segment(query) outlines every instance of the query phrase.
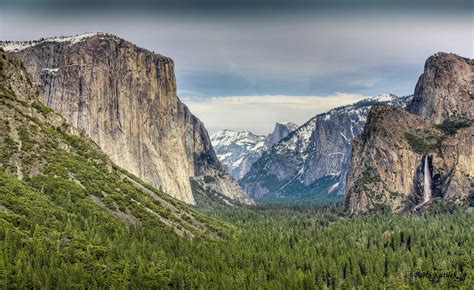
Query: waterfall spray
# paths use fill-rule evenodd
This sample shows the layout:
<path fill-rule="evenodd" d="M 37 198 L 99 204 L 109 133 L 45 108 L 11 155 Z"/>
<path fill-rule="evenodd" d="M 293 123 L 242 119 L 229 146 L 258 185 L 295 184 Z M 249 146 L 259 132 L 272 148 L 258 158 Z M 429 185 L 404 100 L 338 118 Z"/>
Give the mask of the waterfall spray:
<path fill-rule="evenodd" d="M 429 156 L 427 155 L 426 154 L 423 160 L 423 198 L 421 202 L 412 209 L 415 211 L 424 206 L 425 204 L 431 200 L 432 196 L 432 179 L 429 167 Z"/>
<path fill-rule="evenodd" d="M 425 203 L 429 201 L 431 199 L 432 195 L 432 181 L 431 174 L 429 168 L 429 162 L 428 155 L 425 155 L 424 162 L 424 179 L 423 190 L 424 188 L 423 195 L 423 203 Z"/>

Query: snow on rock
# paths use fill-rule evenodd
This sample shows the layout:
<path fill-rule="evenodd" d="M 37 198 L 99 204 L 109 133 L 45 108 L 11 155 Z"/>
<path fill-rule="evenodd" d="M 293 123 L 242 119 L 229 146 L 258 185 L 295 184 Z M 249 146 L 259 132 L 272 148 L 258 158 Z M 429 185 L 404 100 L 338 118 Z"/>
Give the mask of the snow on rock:
<path fill-rule="evenodd" d="M 224 166 L 227 172 L 234 176 L 237 179 L 242 178 L 250 169 L 253 163 L 266 151 L 270 149 L 273 144 L 284 138 L 292 131 L 297 128 L 296 124 L 289 122 L 277 123 L 273 132 L 267 136 L 257 135 L 247 131 L 237 131 L 225 129 L 225 130 L 217 132 L 211 136 L 211 142 L 218 158 Z"/>
<path fill-rule="evenodd" d="M 92 33 L 88 33 L 80 34 L 73 36 L 64 36 L 54 37 L 43 39 L 31 41 L 15 41 L 11 42 L 7 41 L 3 42 L 0 42 L 0 46 L 6 51 L 11 51 L 15 52 L 43 43 L 51 42 L 64 43 L 68 43 L 71 45 L 85 40 L 93 36 L 98 35 L 104 35 L 106 33 L 94 32 Z"/>
<path fill-rule="evenodd" d="M 371 106 L 378 103 L 402 106 L 412 97 L 400 98 L 392 94 L 382 92 L 382 94 L 363 100 L 353 104 L 335 108 L 325 113 L 317 115 L 291 133 L 287 137 L 273 145 L 271 150 L 266 151 L 250 170 L 239 182 L 244 189 L 253 197 L 259 199 L 267 195 L 280 197 L 295 195 L 302 191 L 319 190 L 319 194 L 337 194 L 342 195 L 345 184 L 345 178 L 350 166 L 352 143 L 353 138 L 362 132 Z M 337 181 L 337 186 L 332 187 L 321 181 L 329 178 Z M 320 184 L 328 187 L 324 190 L 320 188 Z"/>
<path fill-rule="evenodd" d="M 330 187 L 328 191 L 331 192 L 332 192 L 337 189 L 340 183 L 341 182 L 338 182 L 336 183 Z"/>
<path fill-rule="evenodd" d="M 211 137 L 211 143 L 218 158 L 225 167 L 226 171 L 238 179 L 246 173 L 250 169 L 251 163 L 260 157 L 261 153 L 266 149 L 265 144 L 265 136 L 256 135 L 250 132 L 242 131 L 237 131 L 225 129 L 225 130 L 214 133 Z"/>
<path fill-rule="evenodd" d="M 387 102 L 392 101 L 398 98 L 398 97 L 392 94 L 388 93 L 381 93 L 381 94 L 371 98 L 369 99 L 374 100 L 378 102 Z"/>
<path fill-rule="evenodd" d="M 46 68 L 42 70 L 45 73 L 51 75 L 55 75 L 59 72 L 59 68 Z"/>

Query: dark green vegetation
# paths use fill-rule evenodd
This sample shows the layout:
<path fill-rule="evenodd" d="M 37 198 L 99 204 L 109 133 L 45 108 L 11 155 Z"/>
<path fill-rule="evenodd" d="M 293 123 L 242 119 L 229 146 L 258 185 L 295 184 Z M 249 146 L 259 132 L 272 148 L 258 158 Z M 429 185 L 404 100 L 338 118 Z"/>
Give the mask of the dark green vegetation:
<path fill-rule="evenodd" d="M 462 117 L 455 116 L 451 116 L 451 117 L 445 120 L 442 124 L 438 125 L 438 128 L 442 130 L 445 134 L 452 135 L 456 134 L 459 129 L 464 128 L 470 127 L 473 121 Z"/>
<path fill-rule="evenodd" d="M 42 113 L 45 117 L 50 111 L 51 113 L 53 110 L 47 106 L 36 100 L 32 102 L 31 106 L 35 109 Z"/>
<path fill-rule="evenodd" d="M 405 137 L 408 142 L 413 150 L 414 151 L 419 154 L 427 154 L 440 147 L 442 142 L 445 137 L 437 132 L 432 130 L 413 130 L 415 131 L 406 132 Z"/>
<path fill-rule="evenodd" d="M 410 131 L 405 133 L 405 137 L 412 149 L 416 152 L 420 154 L 426 154 L 431 152 L 441 147 L 443 142 L 451 135 L 455 135 L 459 129 L 470 127 L 473 121 L 462 117 L 452 116 L 444 121 L 444 122 L 432 128 L 428 128 L 423 130 L 416 130 Z"/>
<path fill-rule="evenodd" d="M 317 180 L 308 187 L 304 186 L 301 182 L 295 181 L 293 182 L 279 181 L 275 176 L 269 175 L 267 177 L 274 181 L 270 182 L 265 182 L 265 184 L 275 184 L 276 186 L 270 190 L 276 190 L 281 187 L 282 194 L 267 194 L 259 198 L 254 199 L 259 203 L 284 204 L 297 204 L 306 202 L 311 203 L 329 203 L 343 200 L 341 195 L 337 195 L 338 189 L 337 187 L 333 187 L 340 179 L 340 175 L 326 176 Z"/>
<path fill-rule="evenodd" d="M 234 225 L 230 235 L 222 240 L 213 241 L 199 238 L 190 240 L 146 226 L 140 227 L 126 226 L 113 218 L 105 216 L 96 220 L 89 216 L 72 215 L 51 204 L 45 195 L 32 205 L 26 207 L 31 209 L 30 219 L 19 219 L 15 224 L 3 222 L 0 233 L 2 256 L 0 266 L 4 274 L 4 285 L 14 288 L 25 287 L 114 287 L 149 288 L 153 287 L 190 288 L 195 287 L 228 289 L 261 287 L 274 289 L 331 288 L 348 288 L 353 286 L 374 289 L 383 285 L 390 288 L 411 287 L 431 288 L 466 287 L 474 283 L 474 267 L 472 259 L 474 244 L 472 229 L 474 216 L 456 209 L 451 213 L 425 213 L 420 216 L 398 215 L 375 213 L 364 216 L 344 217 L 338 207 L 260 208 L 256 210 L 234 209 L 217 211 L 213 215 Z M 2 175 L 1 183 L 7 182 L 20 191 L 25 203 L 35 193 L 17 183 L 16 179 Z M 434 275 L 450 274 L 448 278 L 415 277 L 419 272 Z"/>
<path fill-rule="evenodd" d="M 1 285 L 13 288 L 64 288 L 83 285 L 120 286 L 122 282 L 122 273 L 130 267 L 135 278 L 167 276 L 152 285 L 158 286 L 172 279 L 168 269 L 180 266 L 154 246 L 147 248 L 147 242 L 180 252 L 179 244 L 183 240 L 194 239 L 209 242 L 224 237 L 229 227 L 222 222 L 218 222 L 171 198 L 159 190 L 149 187 L 137 178 L 115 166 L 110 161 L 95 144 L 34 98 L 35 90 L 20 67 L 16 64 L 3 58 L 4 54 L 0 48 L 0 143 L 0 250 L 1 254 L 0 267 Z M 142 264 L 133 257 L 146 259 L 147 268 L 139 268 Z M 132 249 L 139 249 L 139 254 Z"/>

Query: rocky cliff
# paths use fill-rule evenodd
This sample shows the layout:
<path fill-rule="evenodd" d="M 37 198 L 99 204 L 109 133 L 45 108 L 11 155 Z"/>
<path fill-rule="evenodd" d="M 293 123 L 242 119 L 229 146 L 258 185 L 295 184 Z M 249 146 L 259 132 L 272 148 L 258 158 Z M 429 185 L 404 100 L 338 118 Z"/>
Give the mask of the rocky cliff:
<path fill-rule="evenodd" d="M 276 143 L 285 138 L 292 132 L 298 128 L 299 127 L 295 124 L 291 122 L 285 122 L 283 123 L 276 123 L 273 132 L 266 136 L 265 140 L 265 144 L 268 149 L 269 149 Z"/>
<path fill-rule="evenodd" d="M 416 210 L 429 204 L 434 197 L 463 204 L 474 191 L 474 158 L 472 137 L 474 133 L 472 121 L 474 117 L 473 102 L 474 61 L 451 54 L 439 53 L 427 59 L 424 72 L 417 83 L 413 99 L 408 108 L 380 106 L 373 107 L 363 132 L 354 142 L 352 157 L 352 168 L 348 176 L 346 191 L 346 207 L 352 213 L 363 212 L 380 205 L 385 205 L 397 212 L 408 210 Z"/>
<path fill-rule="evenodd" d="M 416 115 L 424 117 L 436 124 L 441 123 L 449 117 L 454 115 L 462 117 L 471 118 L 474 116 L 474 102 L 472 101 L 474 97 L 473 80 L 473 60 L 460 57 L 454 54 L 438 53 L 427 59 L 423 74 L 420 76 L 415 89 L 413 100 L 409 107 L 409 111 Z"/>
<path fill-rule="evenodd" d="M 205 127 L 177 97 L 173 61 L 169 58 L 138 47 L 129 42 L 112 35 L 99 33 L 91 33 L 72 37 L 61 37 L 29 42 L 3 43 L 5 50 L 21 60 L 26 69 L 41 88 L 44 103 L 63 116 L 74 126 L 84 130 L 110 157 L 112 161 L 156 187 L 160 187 L 171 196 L 191 204 L 195 203 L 189 178 L 195 178 L 200 184 L 204 175 L 220 181 L 213 186 L 219 193 L 244 203 L 252 203 L 251 199 L 241 190 L 232 178 L 227 178 L 213 150 Z"/>
<path fill-rule="evenodd" d="M 67 222 L 70 229 L 77 224 L 69 220 L 81 220 L 81 225 L 85 220 L 90 228 L 94 228 L 94 234 L 101 230 L 100 224 L 118 228 L 123 224 L 146 228 L 169 236 L 174 232 L 181 237 L 218 237 L 218 231 L 213 222 L 192 208 L 172 198 L 161 191 L 147 185 L 143 181 L 115 165 L 91 139 L 84 135 L 83 131 L 73 127 L 62 117 L 37 100 L 41 90 L 33 84 L 28 73 L 23 69 L 19 61 L 6 56 L 0 47 L 0 211 L 4 225 L 15 225 L 17 232 L 24 232 L 24 227 L 37 226 L 51 227 L 44 233 L 57 233 L 58 226 L 64 229 Z M 69 238 L 78 233 L 84 241 L 84 228 L 80 225 L 74 232 L 70 231 Z"/>
<path fill-rule="evenodd" d="M 257 135 L 247 131 L 236 131 L 227 129 L 214 133 L 211 137 L 211 142 L 219 160 L 221 161 L 227 171 L 238 180 L 242 178 L 250 169 L 253 163 L 265 152 L 271 148 L 274 144 L 287 136 L 291 132 L 297 128 L 296 124 L 289 122 L 277 123 L 275 125 L 274 131 L 267 136 Z"/>
<path fill-rule="evenodd" d="M 375 97 L 364 100 L 352 105 L 344 106 L 316 116 L 293 132 L 289 136 L 278 142 L 257 161 L 253 165 L 251 169 L 244 178 L 239 181 L 243 188 L 254 198 L 264 201 L 294 201 L 332 199 L 341 197 L 344 189 L 346 175 L 350 165 L 352 139 L 362 131 L 370 108 L 372 105 L 382 102 L 387 102 L 400 104 L 405 103 L 408 98 L 399 98 L 393 95 L 385 93 Z"/>

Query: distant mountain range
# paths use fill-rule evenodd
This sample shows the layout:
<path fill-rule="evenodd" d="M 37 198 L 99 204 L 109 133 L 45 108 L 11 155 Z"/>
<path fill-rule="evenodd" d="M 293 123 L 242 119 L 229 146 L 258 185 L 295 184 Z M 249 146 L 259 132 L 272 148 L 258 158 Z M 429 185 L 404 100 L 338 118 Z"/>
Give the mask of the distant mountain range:
<path fill-rule="evenodd" d="M 241 178 L 249 171 L 251 166 L 263 153 L 271 148 L 274 144 L 287 136 L 287 135 L 298 127 L 295 123 L 287 122 L 285 123 L 276 123 L 274 130 L 272 133 L 266 136 L 253 134 L 252 132 L 246 131 L 236 131 L 227 129 L 214 133 L 211 137 L 211 141 L 218 158 L 224 166 L 227 172 L 234 176 L 237 180 Z"/>
<path fill-rule="evenodd" d="M 259 159 L 255 161 L 248 172 L 239 182 L 246 192 L 255 199 L 262 202 L 278 202 L 315 201 L 341 199 L 344 192 L 345 179 L 350 166 L 352 143 L 353 138 L 362 132 L 370 109 L 374 104 L 383 103 L 394 105 L 404 105 L 411 97 L 404 97 L 400 98 L 392 94 L 385 93 L 374 97 L 363 100 L 354 104 L 333 109 L 328 112 L 316 116 L 265 151 Z"/>

